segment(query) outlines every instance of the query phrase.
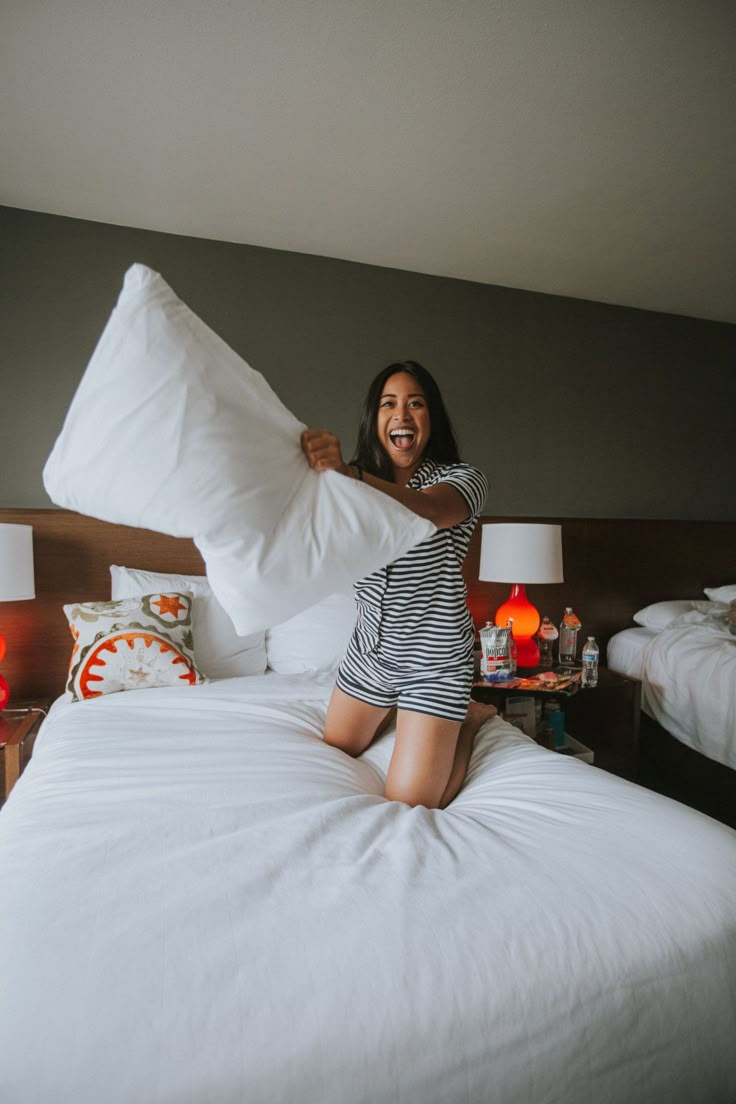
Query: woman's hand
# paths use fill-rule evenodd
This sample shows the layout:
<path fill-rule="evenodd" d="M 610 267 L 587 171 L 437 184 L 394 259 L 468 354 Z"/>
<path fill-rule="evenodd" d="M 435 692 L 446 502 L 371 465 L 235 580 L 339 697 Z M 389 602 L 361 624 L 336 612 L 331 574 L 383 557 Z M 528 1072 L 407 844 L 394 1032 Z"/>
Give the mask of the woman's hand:
<path fill-rule="evenodd" d="M 325 430 L 317 429 L 305 429 L 301 436 L 301 445 L 311 468 L 317 471 L 334 470 L 349 476 L 353 473 L 343 460 L 339 439 L 333 434 Z"/>

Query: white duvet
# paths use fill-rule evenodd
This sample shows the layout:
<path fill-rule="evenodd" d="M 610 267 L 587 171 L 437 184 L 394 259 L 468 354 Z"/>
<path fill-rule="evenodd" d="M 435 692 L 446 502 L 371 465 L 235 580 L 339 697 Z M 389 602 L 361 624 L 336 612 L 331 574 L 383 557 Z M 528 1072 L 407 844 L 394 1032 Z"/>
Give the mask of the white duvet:
<path fill-rule="evenodd" d="M 678 740 L 719 763 L 736 769 L 736 637 L 725 628 L 723 615 L 716 612 L 710 615 L 693 612 L 682 615 L 672 625 L 646 638 L 637 657 L 638 676 L 642 681 L 642 708 Z M 609 664 L 626 672 L 624 647 L 614 639 L 609 646 Z M 644 630 L 625 630 L 619 636 L 624 637 Z M 620 654 L 622 662 L 615 660 Z"/>
<path fill-rule="evenodd" d="M 356 762 L 320 740 L 329 683 L 267 675 L 190 688 L 134 691 L 75 704 L 57 703 L 39 737 L 33 759 L 0 815 L 0 1021 L 4 1026 L 0 1097 L 4 1104 L 636 1104 L 734 1104 L 736 1089 L 736 833 L 699 814 L 577 761 L 545 751 L 499 720 L 487 723 L 477 743 L 466 786 L 446 812 L 412 809 L 381 796 L 393 738 L 390 732 Z"/>

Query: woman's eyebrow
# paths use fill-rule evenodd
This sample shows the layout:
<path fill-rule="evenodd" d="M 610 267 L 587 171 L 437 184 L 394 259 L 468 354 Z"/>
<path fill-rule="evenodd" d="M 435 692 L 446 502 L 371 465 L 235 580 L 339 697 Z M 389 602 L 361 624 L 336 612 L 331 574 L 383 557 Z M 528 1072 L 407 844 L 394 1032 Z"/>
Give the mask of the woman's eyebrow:
<path fill-rule="evenodd" d="M 417 397 L 422 398 L 425 397 L 423 393 L 419 392 L 415 393 L 411 393 L 406 397 L 411 398 Z M 381 397 L 382 399 L 387 398 L 395 398 L 397 397 L 395 393 L 383 393 Z"/>

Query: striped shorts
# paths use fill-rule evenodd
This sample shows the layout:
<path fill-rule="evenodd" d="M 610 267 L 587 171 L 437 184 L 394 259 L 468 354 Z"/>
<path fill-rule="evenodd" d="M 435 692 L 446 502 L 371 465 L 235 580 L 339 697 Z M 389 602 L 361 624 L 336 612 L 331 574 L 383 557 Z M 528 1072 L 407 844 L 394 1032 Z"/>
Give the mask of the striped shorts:
<path fill-rule="evenodd" d="M 359 652 L 352 637 L 337 673 L 336 686 L 345 693 L 368 704 L 388 708 L 395 706 L 402 709 L 460 722 L 465 719 L 470 698 L 473 676 L 472 641 L 467 660 L 454 661 L 451 665 L 432 668 L 412 668 L 394 663 L 382 654 L 374 652 L 364 653 Z"/>

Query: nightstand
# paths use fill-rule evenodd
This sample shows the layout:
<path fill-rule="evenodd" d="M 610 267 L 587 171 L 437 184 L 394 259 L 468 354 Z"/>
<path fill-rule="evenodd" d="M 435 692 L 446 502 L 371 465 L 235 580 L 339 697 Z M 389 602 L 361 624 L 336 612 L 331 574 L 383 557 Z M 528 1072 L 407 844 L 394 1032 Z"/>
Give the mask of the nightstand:
<path fill-rule="evenodd" d="M 601 667 L 597 687 L 580 689 L 570 696 L 544 692 L 532 692 L 529 696 L 558 700 L 565 715 L 565 729 L 569 734 L 594 751 L 595 766 L 632 780 L 636 779 L 638 772 L 638 753 L 641 685 L 639 681 Z M 471 694 L 474 699 L 494 703 L 502 713 L 506 695 L 525 694 L 529 692 L 476 683 Z"/>
<path fill-rule="evenodd" d="M 49 699 L 20 702 L 9 706 L 0 713 L 0 806 L 6 800 L 12 788 L 20 776 L 31 756 L 35 739 L 41 724 L 47 713 L 51 703 Z"/>

